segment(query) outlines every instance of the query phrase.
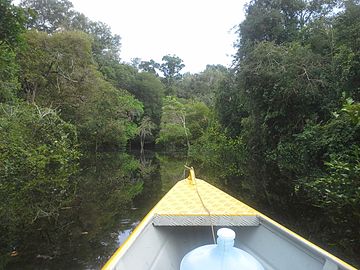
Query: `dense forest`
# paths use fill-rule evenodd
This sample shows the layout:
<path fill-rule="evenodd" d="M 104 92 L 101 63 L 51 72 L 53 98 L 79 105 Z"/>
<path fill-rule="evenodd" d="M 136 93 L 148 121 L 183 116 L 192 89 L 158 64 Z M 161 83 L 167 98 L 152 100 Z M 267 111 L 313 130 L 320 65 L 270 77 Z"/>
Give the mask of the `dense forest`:
<path fill-rule="evenodd" d="M 238 39 L 233 43 L 237 50 L 231 67 L 208 65 L 205 70 L 197 74 L 181 72 L 186 65 L 177 55 L 165 55 L 160 63 L 135 58 L 129 64 L 121 60 L 121 37 L 112 33 L 108 25 L 90 19 L 75 10 L 69 0 L 22 0 L 18 6 L 10 0 L 0 0 L 0 253 L 5 254 L 10 252 L 17 235 L 27 227 L 41 228 L 44 222 L 56 223 L 60 211 L 73 203 L 78 183 L 69 179 L 83 155 L 111 151 L 125 152 L 130 148 L 155 148 L 170 151 L 184 151 L 190 160 L 217 171 L 220 178 L 236 184 L 235 195 L 258 194 L 262 203 L 272 207 L 308 209 L 327 217 L 321 230 L 330 245 L 341 234 L 340 246 L 347 250 L 345 255 L 354 263 L 359 263 L 360 244 L 360 2 L 355 0 L 251 0 L 245 7 L 245 20 L 236 27 Z M 129 190 L 129 198 L 135 196 L 139 186 L 129 184 L 124 187 Z"/>

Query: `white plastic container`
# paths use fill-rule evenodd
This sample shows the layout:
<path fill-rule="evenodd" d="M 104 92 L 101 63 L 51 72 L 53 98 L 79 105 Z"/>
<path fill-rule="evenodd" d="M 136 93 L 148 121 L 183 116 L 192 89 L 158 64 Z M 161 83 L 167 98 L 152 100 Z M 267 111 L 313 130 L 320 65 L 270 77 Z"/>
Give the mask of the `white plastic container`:
<path fill-rule="evenodd" d="M 217 244 L 201 246 L 187 253 L 181 261 L 180 270 L 264 270 L 264 267 L 251 255 L 243 250 L 234 247 L 235 232 L 233 230 L 226 228 L 222 228 L 217 231 Z"/>

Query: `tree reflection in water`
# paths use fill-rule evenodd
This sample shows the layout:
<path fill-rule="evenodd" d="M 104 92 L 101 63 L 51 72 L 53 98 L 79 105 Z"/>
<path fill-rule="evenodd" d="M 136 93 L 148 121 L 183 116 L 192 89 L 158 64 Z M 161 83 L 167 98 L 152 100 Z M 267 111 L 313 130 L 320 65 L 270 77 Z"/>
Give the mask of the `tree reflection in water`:
<path fill-rule="evenodd" d="M 74 194 L 71 201 L 61 209 L 59 216 L 55 219 L 40 218 L 36 224 L 24 227 L 21 234 L 17 235 L 14 247 L 16 251 L 14 258 L 4 253 L 3 264 L 8 269 L 63 269 L 67 268 L 84 269 L 98 269 L 109 257 L 135 226 L 144 213 L 144 209 L 139 209 L 132 200 L 137 197 L 136 201 L 146 200 L 147 196 L 141 196 L 143 190 L 150 195 L 152 187 L 155 187 L 156 163 L 143 164 L 132 156 L 124 153 L 103 153 L 96 156 L 89 156 L 82 160 L 79 171 L 73 177 L 72 181 L 76 184 L 74 188 Z M 11 247 L 7 247 L 7 253 L 11 252 Z"/>
<path fill-rule="evenodd" d="M 2 249 L 0 268 L 13 269 L 99 269 L 127 237 L 146 214 L 171 187 L 179 180 L 185 177 L 184 165 L 189 162 L 183 154 L 146 152 L 142 154 L 138 151 L 130 154 L 118 153 L 103 153 L 83 159 L 79 171 L 73 176 L 74 188 L 74 194 L 70 203 L 62 208 L 57 219 L 42 218 L 35 223 L 23 228 L 20 234 L 12 240 L 12 244 Z M 345 251 L 340 240 L 344 238 L 346 227 L 340 228 L 325 214 L 314 207 L 310 207 L 304 203 L 295 201 L 285 206 L 280 203 L 289 194 L 282 194 L 283 198 L 275 198 L 270 206 L 262 193 L 258 192 L 253 183 L 247 183 L 238 177 L 221 178 L 218 172 L 200 165 L 195 165 L 197 177 L 205 180 L 238 198 L 278 221 L 313 242 L 355 265 L 359 262 L 353 254 L 356 249 L 356 245 Z M 14 246 L 18 255 L 13 257 L 9 255 Z"/>

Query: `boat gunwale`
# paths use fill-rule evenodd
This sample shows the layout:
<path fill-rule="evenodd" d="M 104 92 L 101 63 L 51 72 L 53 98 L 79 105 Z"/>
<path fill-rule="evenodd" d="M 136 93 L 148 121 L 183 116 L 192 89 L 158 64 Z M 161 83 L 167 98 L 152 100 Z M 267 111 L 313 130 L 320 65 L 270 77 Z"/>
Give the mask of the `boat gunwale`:
<path fill-rule="evenodd" d="M 281 236 L 285 236 L 284 239 L 289 239 L 299 245 L 302 249 L 306 249 L 308 255 L 311 255 L 315 259 L 319 260 L 319 256 L 324 258 L 325 262 L 320 262 L 325 264 L 326 262 L 327 259 L 343 267 L 348 270 L 358 270 L 354 267 L 323 249 L 315 244 L 307 240 L 303 237 L 294 232 L 277 222 L 263 214 L 259 213 L 258 217 L 261 225 L 270 230 L 274 233 Z M 318 256 L 314 256 L 315 252 Z"/>
<path fill-rule="evenodd" d="M 175 187 L 178 182 L 156 203 L 156 204 L 141 221 L 135 228 L 124 242 L 120 245 L 115 252 L 106 263 L 102 268 L 102 270 L 108 270 L 113 269 L 113 268 L 118 262 L 121 257 L 128 249 L 135 240 L 139 237 L 142 232 L 150 222 L 154 219 L 155 213 L 155 211 L 160 204 L 166 197 L 167 194 Z"/>
<path fill-rule="evenodd" d="M 182 214 L 161 214 L 155 213 L 155 215 L 160 216 L 173 216 L 188 217 L 186 216 L 192 217 L 240 217 L 238 216 L 245 217 L 257 217 L 260 215 L 258 214 L 246 214 L 242 215 L 236 214 L 213 214 L 212 212 L 210 216 L 208 215 L 210 214 L 198 214 L 194 213 L 190 214 L 186 213 Z"/>
<path fill-rule="evenodd" d="M 293 241 L 300 248 L 309 255 L 325 265 L 327 260 L 334 262 L 337 266 L 341 266 L 347 270 L 357 270 L 357 269 L 311 242 L 277 222 L 258 211 L 254 209 L 256 214 L 241 215 L 243 216 L 256 216 L 259 220 L 259 226 L 263 226 L 274 233 L 286 240 L 289 239 Z M 120 246 L 103 267 L 102 270 L 114 269 L 119 260 L 131 246 L 145 229 L 154 219 L 157 214 L 156 211 L 159 205 L 166 199 L 167 195 L 181 180 L 172 187 L 148 213 L 136 227 L 129 236 Z M 204 216 L 202 215 L 173 215 L 176 216 Z M 216 216 L 233 216 L 231 215 L 213 215 Z M 324 262 L 320 259 L 322 258 L 326 261 Z M 187 226 L 178 226 L 182 228 Z M 234 226 L 238 228 L 242 226 Z M 241 216 L 239 215 L 232 215 L 235 216 Z M 314 256 L 314 252 L 317 256 Z M 181 181 L 187 180 L 185 179 Z"/>
<path fill-rule="evenodd" d="M 114 268 L 123 254 L 127 251 L 140 235 L 149 223 L 153 220 L 154 216 L 154 212 L 155 206 L 143 219 L 135 228 L 128 237 L 120 246 L 110 258 L 102 268 L 102 270 L 114 269 Z"/>

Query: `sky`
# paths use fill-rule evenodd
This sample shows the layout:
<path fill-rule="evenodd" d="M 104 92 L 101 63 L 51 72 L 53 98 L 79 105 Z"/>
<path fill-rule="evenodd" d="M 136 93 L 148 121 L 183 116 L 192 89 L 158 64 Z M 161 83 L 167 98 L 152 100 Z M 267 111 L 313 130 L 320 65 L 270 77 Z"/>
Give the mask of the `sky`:
<path fill-rule="evenodd" d="M 120 35 L 122 44 L 120 56 L 123 61 L 127 62 L 136 57 L 146 60 L 153 59 L 157 62 L 161 62 L 161 58 L 166 54 L 176 55 L 182 59 L 185 65 L 184 72 L 198 73 L 204 70 L 207 64 L 221 64 L 227 66 L 231 64 L 232 56 L 235 52 L 233 45 L 237 38 L 233 27 L 239 24 L 244 18 L 244 5 L 247 0 L 71 0 L 76 10 L 83 13 L 92 20 L 104 22 L 109 25 L 114 33 Z"/>

